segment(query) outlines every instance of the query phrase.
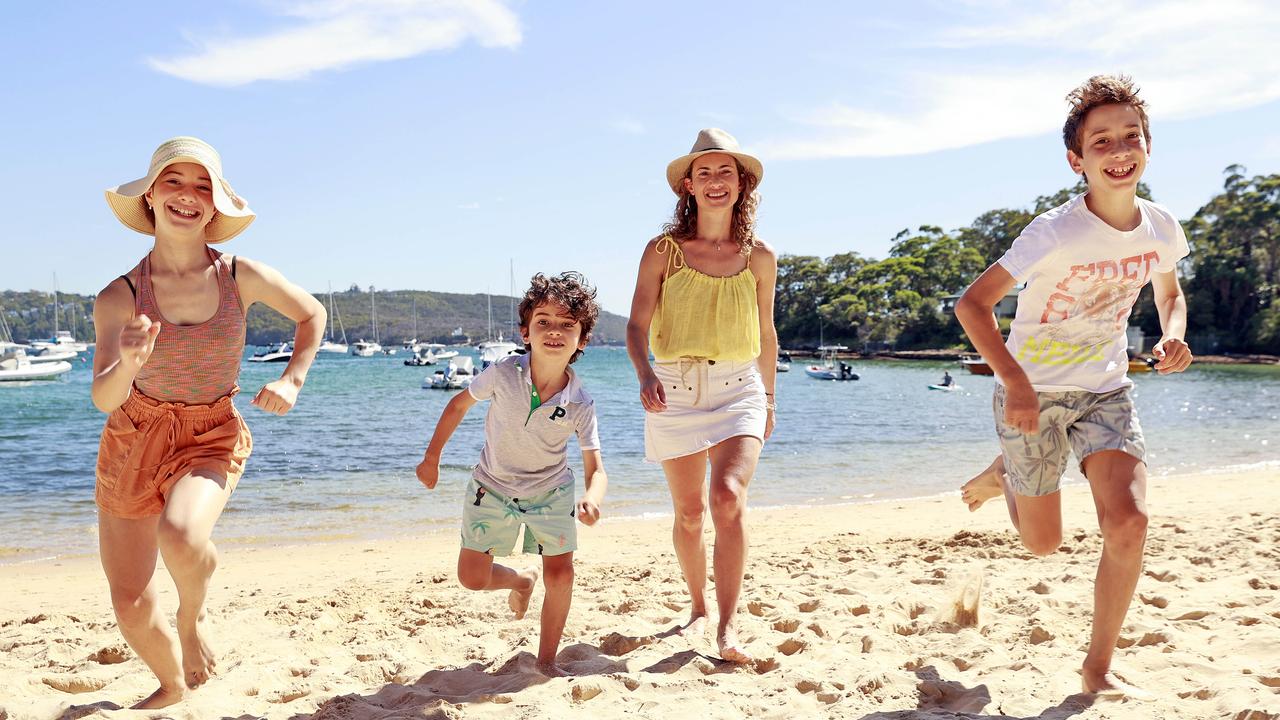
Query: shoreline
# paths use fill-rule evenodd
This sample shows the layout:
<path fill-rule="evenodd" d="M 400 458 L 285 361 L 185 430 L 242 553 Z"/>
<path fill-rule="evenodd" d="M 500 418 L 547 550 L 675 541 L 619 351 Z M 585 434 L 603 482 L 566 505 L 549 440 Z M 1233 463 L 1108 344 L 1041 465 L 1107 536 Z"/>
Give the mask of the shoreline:
<path fill-rule="evenodd" d="M 1280 506 L 1280 467 L 1151 478 L 1148 559 L 1126 622 L 1115 663 L 1122 673 L 1161 696 L 1155 703 L 1090 703 L 1077 693 L 1099 543 L 1093 505 L 1084 485 L 1063 488 L 1065 548 L 1043 560 L 1022 551 L 998 502 L 971 515 L 954 496 L 847 505 L 750 511 L 751 550 L 740 613 L 741 632 L 757 664 L 738 669 L 717 661 L 710 639 L 661 636 L 687 612 L 687 596 L 670 544 L 670 519 L 637 519 L 581 528 L 574 604 L 561 648 L 561 663 L 577 676 L 547 681 L 532 671 L 540 592 L 528 620 L 508 620 L 504 595 L 464 592 L 453 576 L 458 540 L 450 530 L 388 540 L 225 549 L 210 592 L 210 626 L 221 674 L 176 710 L 180 716 L 230 716 L 371 718 L 400 713 L 432 717 L 560 717 L 579 713 L 599 718 L 678 716 L 693 703 L 737 716 L 839 717 L 954 718 L 959 711 L 991 717 L 1264 717 L 1280 710 L 1280 671 L 1273 652 L 1280 642 L 1280 596 L 1273 572 L 1280 519 L 1258 510 Z M 115 716 L 113 708 L 146 695 L 152 680 L 118 635 L 97 558 L 0 566 L 0 645 L 0 686 L 8 689 L 0 706 L 12 718 Z M 975 574 L 986 578 L 978 627 L 961 629 L 948 620 L 958 590 Z M 170 581 L 163 577 L 159 601 L 170 617 L 177 604 Z"/>
<path fill-rule="evenodd" d="M 421 530 L 409 531 L 401 529 L 385 534 L 363 534 L 357 526 L 333 527 L 327 535 L 311 538 L 286 535 L 266 537 L 260 540 L 228 538 L 220 540 L 216 527 L 213 539 L 221 551 L 290 547 L 326 546 L 332 544 L 398 542 L 412 538 L 457 532 L 457 519 L 423 519 L 423 523 L 432 526 Z M 822 498 L 815 498 L 812 503 L 797 503 L 754 506 L 748 505 L 749 512 L 765 514 L 803 512 L 877 505 L 891 503 L 909 503 L 959 498 L 959 484 L 968 478 L 957 479 L 956 489 L 924 494 L 893 497 L 859 496 L 844 496 L 824 502 Z M 1178 480 L 1235 473 L 1280 471 L 1280 459 L 1179 472 L 1175 470 L 1149 476 L 1153 480 Z M 0 548 L 0 579 L 4 578 L 3 571 L 7 567 L 81 561 L 97 561 L 96 540 L 92 551 L 34 557 L 21 557 L 22 549 Z M 602 524 L 645 522 L 669 522 L 674 513 L 668 509 L 660 511 L 644 511 L 634 514 L 602 515 Z M 1062 488 L 1087 487 L 1087 481 L 1064 476 Z"/>

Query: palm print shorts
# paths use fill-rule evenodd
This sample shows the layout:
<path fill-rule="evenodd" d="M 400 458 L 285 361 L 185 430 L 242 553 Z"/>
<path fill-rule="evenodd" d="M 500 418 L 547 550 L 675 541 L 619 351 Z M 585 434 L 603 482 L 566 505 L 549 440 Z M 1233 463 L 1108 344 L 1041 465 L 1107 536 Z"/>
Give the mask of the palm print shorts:
<path fill-rule="evenodd" d="M 997 383 L 993 400 L 996 427 L 1010 485 L 1016 494 L 1026 496 L 1044 496 L 1058 491 L 1070 452 L 1074 451 L 1083 472 L 1083 461 L 1091 454 L 1106 450 L 1119 450 L 1145 461 L 1145 443 L 1128 387 L 1104 393 L 1084 391 L 1038 392 L 1040 407 L 1038 435 L 1027 435 L 1005 424 L 1005 387 Z"/>
<path fill-rule="evenodd" d="M 496 556 L 511 555 L 522 525 L 524 526 L 523 553 L 553 556 L 574 552 L 577 545 L 574 484 L 568 483 L 531 497 L 511 498 L 482 485 L 473 476 L 467 486 L 463 501 L 461 541 L 464 548 Z"/>

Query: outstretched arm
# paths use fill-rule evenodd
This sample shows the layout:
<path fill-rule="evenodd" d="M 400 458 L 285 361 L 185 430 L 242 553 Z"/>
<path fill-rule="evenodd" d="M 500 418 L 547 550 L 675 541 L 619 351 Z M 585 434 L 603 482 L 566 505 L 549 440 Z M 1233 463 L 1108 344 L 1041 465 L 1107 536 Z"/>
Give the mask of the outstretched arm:
<path fill-rule="evenodd" d="M 136 375 L 149 358 L 161 327 L 160 322 L 153 322 L 144 315 L 133 317 L 134 305 L 133 296 L 122 279 L 117 278 L 99 293 L 94 303 L 94 318 L 96 341 L 91 395 L 94 405 L 103 412 L 111 412 L 124 403 L 127 398 Z"/>
<path fill-rule="evenodd" d="M 276 270 L 262 263 L 239 257 L 237 263 L 237 281 L 245 312 L 256 302 L 262 302 L 296 323 L 292 356 L 280 379 L 267 384 L 254 397 L 253 404 L 268 412 L 281 416 L 292 409 L 315 356 L 324 332 L 327 316 L 323 305 L 305 290 L 290 282 Z"/>
<path fill-rule="evenodd" d="M 470 392 L 464 389 L 455 395 L 446 406 L 437 424 L 432 437 L 421 461 L 415 471 L 418 478 L 428 489 L 433 489 L 438 482 L 440 458 L 445 445 L 469 410 L 478 402 Z"/>
<path fill-rule="evenodd" d="M 1154 298 L 1160 320 L 1162 331 L 1162 337 L 1152 351 L 1159 359 L 1154 368 L 1161 374 L 1165 374 L 1184 371 L 1193 361 L 1192 353 L 1184 339 L 1186 327 L 1187 306 L 1185 296 L 1181 288 L 1175 269 L 1168 272 L 1158 272 L 1153 277 Z"/>

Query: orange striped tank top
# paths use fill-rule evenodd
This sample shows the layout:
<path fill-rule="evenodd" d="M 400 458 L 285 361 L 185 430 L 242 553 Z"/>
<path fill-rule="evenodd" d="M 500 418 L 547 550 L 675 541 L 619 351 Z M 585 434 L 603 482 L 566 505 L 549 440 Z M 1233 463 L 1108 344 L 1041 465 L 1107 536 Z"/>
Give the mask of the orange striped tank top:
<path fill-rule="evenodd" d="M 246 323 L 237 285 L 221 253 L 207 249 L 218 275 L 220 301 L 214 314 L 203 322 L 191 325 L 179 325 L 164 318 L 156 302 L 151 281 L 150 254 L 141 262 L 139 287 L 135 299 L 135 314 L 146 314 L 153 322 L 158 320 L 162 325 L 151 356 L 136 375 L 134 383 L 138 391 L 156 400 L 194 405 L 210 404 L 235 390 L 245 344 Z"/>

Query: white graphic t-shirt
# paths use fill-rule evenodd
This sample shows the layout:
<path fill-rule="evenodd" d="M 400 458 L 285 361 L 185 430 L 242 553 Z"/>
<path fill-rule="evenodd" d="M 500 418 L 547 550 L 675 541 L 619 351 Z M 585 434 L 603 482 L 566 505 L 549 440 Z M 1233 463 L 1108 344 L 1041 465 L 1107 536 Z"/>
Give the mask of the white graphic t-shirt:
<path fill-rule="evenodd" d="M 1142 220 L 1134 230 L 1120 232 L 1089 211 L 1082 194 L 1041 215 L 1031 222 L 997 262 L 1026 287 L 1019 292 L 1017 309 L 1006 345 L 1037 391 L 1083 390 L 1102 394 L 1132 384 L 1127 376 L 1126 327 L 1135 300 L 1154 273 L 1172 271 L 1189 250 L 1184 231 L 1170 210 L 1140 198 L 1136 199 Z"/>

